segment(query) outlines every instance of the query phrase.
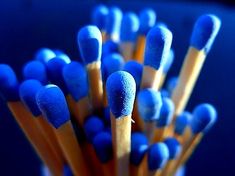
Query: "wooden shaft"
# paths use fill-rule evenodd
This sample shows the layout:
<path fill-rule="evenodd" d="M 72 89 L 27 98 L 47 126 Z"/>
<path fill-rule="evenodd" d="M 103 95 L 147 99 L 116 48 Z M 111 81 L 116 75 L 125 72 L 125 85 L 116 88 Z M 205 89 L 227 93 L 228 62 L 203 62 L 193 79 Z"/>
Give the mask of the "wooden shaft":
<path fill-rule="evenodd" d="M 25 109 L 24 105 L 20 102 L 8 102 L 8 106 L 14 117 L 17 122 L 27 138 L 28 139 L 38 155 L 41 159 L 47 166 L 53 175 L 58 176 L 62 176 L 63 170 L 63 165 L 62 161 L 59 161 L 54 153 L 51 149 L 49 145 L 44 137 L 40 131 L 35 121 L 34 117 Z"/>
<path fill-rule="evenodd" d="M 168 176 L 172 169 L 176 161 L 177 160 L 169 160 L 165 166 L 162 171 L 161 176 Z"/>
<path fill-rule="evenodd" d="M 143 170 L 141 166 L 142 165 L 136 166 L 132 164 L 130 164 L 130 176 L 143 176 Z"/>
<path fill-rule="evenodd" d="M 119 46 L 119 50 L 121 51 L 122 55 L 123 56 L 125 61 L 129 61 L 129 60 L 133 59 L 134 48 L 134 44 L 131 42 L 121 42 Z"/>
<path fill-rule="evenodd" d="M 167 135 L 167 127 L 160 127 L 162 128 L 156 127 L 154 131 L 154 136 L 152 141 L 154 142 L 152 143 L 160 142 L 164 140 Z"/>
<path fill-rule="evenodd" d="M 162 73 L 160 82 L 157 88 L 158 90 L 162 90 L 161 89 L 163 86 L 165 82 L 166 78 L 166 74 L 164 73 Z"/>
<path fill-rule="evenodd" d="M 83 126 L 84 123 L 89 115 L 91 115 L 92 111 L 92 109 L 89 99 L 89 97 L 85 96 L 87 97 L 85 97 L 81 99 L 77 102 L 76 101 L 76 106 L 78 111 L 76 112 L 78 112 L 79 120 L 80 125 Z"/>
<path fill-rule="evenodd" d="M 154 171 L 148 171 L 146 175 L 147 176 L 160 176 L 161 174 L 161 170 L 156 170 Z"/>
<path fill-rule="evenodd" d="M 105 43 L 107 39 L 106 38 L 106 32 L 105 31 L 101 31 L 102 39 L 102 43 Z"/>
<path fill-rule="evenodd" d="M 106 163 L 104 163 L 102 164 L 103 176 L 113 176 L 114 174 L 113 175 L 114 167 L 114 160 L 111 160 Z"/>
<path fill-rule="evenodd" d="M 146 39 L 146 37 L 142 35 L 140 35 L 139 37 L 138 35 L 136 48 L 135 52 L 135 56 L 134 57 L 136 60 L 137 61 L 142 64 L 144 60 L 144 54 Z"/>
<path fill-rule="evenodd" d="M 69 93 L 66 97 L 66 99 L 71 115 L 74 116 L 76 119 L 76 110 L 77 112 L 76 108 L 76 104 L 75 106 L 76 102 L 75 101 Z"/>
<path fill-rule="evenodd" d="M 104 107 L 108 107 L 108 103 L 107 94 L 106 87 L 106 83 L 104 83 L 103 86 L 103 97 L 104 95 L 103 100 Z"/>
<path fill-rule="evenodd" d="M 152 141 L 154 134 L 154 133 L 156 126 L 154 125 L 156 125 L 155 121 L 150 121 L 146 122 L 145 120 L 144 125 L 144 132 L 148 140 L 148 141 Z"/>
<path fill-rule="evenodd" d="M 132 126 L 132 130 L 135 131 L 139 131 L 143 132 L 144 130 L 144 123 L 140 116 L 139 116 L 137 103 L 136 99 L 134 104 L 133 111 L 133 115 L 132 117 L 134 121 L 134 124 Z"/>

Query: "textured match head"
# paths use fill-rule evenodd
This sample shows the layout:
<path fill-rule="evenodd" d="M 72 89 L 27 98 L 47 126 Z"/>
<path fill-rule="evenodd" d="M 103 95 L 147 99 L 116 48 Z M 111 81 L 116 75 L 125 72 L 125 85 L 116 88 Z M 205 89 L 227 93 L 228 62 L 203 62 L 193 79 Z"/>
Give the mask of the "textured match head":
<path fill-rule="evenodd" d="M 51 59 L 55 57 L 56 57 L 56 55 L 51 49 L 47 48 L 43 48 L 39 49 L 36 53 L 34 58 L 36 59 L 34 60 L 37 60 L 43 63 L 44 64 L 46 63 Z"/>
<path fill-rule="evenodd" d="M 100 4 L 100 5 L 97 6 L 93 9 L 91 19 L 92 17 L 92 24 L 98 27 L 101 31 L 105 30 L 106 20 L 109 10 L 108 9 L 105 5 Z"/>
<path fill-rule="evenodd" d="M 137 32 L 141 35 L 145 35 L 143 36 L 147 35 L 147 34 L 151 28 L 155 25 L 156 21 L 156 16 L 157 18 L 155 11 L 152 9 L 147 8 L 147 9 L 142 10 L 139 15 L 140 26 L 139 27 L 139 32 Z"/>
<path fill-rule="evenodd" d="M 192 118 L 192 114 L 189 112 L 185 111 L 181 113 L 176 119 L 175 123 L 175 127 L 174 132 L 179 135 L 185 134 L 184 133 L 184 132 L 186 128 L 186 127 L 190 125 L 190 122 Z"/>
<path fill-rule="evenodd" d="M 176 139 L 172 137 L 169 137 L 165 139 L 164 142 L 167 146 L 169 151 L 169 159 L 172 160 L 176 159 L 179 155 L 182 149 L 182 148 L 180 144 L 177 140 L 178 139 Z"/>

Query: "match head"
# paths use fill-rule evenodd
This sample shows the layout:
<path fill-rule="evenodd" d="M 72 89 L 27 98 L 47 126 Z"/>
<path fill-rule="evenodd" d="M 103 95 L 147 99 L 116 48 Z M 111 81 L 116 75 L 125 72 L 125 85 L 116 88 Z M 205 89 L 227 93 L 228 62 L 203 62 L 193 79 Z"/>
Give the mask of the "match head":
<path fill-rule="evenodd" d="M 91 64 L 89 63 L 100 61 L 101 57 L 102 42 L 102 38 L 100 30 L 95 26 L 91 25 L 88 25 L 84 27 L 79 30 L 77 38 L 79 49 L 80 49 L 80 53 L 84 63 L 87 64 Z"/>
<path fill-rule="evenodd" d="M 56 57 L 56 55 L 53 51 L 48 48 L 43 48 L 39 49 L 36 53 L 34 58 L 36 59 L 34 60 L 37 60 L 43 63 L 44 64 L 46 63 L 51 59 L 55 57 Z"/>
<path fill-rule="evenodd" d="M 198 134 L 198 133 L 207 131 L 208 129 L 209 128 L 214 124 L 217 119 L 217 114 L 216 110 L 212 105 L 205 103 L 203 104 L 201 104 L 196 107 L 193 112 L 193 115 L 191 123 L 191 127 L 192 131 L 194 134 Z"/>
<path fill-rule="evenodd" d="M 108 132 L 100 132 L 95 136 L 93 140 L 93 144 L 95 151 L 97 155 L 97 156 L 101 162 L 102 163 L 106 163 L 112 159 L 113 157 L 112 139 L 112 137 L 110 133 Z"/>
<path fill-rule="evenodd" d="M 166 89 L 162 88 L 160 91 L 162 98 L 170 98 L 170 94 L 169 93 Z"/>
<path fill-rule="evenodd" d="M 88 95 L 88 88 L 87 75 L 86 71 L 82 65 L 79 62 L 73 61 L 71 63 L 63 67 L 63 77 L 66 85 L 69 92 L 72 96 L 75 101 L 78 101 L 84 97 Z"/>
<path fill-rule="evenodd" d="M 176 119 L 175 123 L 175 127 L 174 132 L 179 135 L 183 135 L 186 128 L 190 123 L 190 122 L 192 118 L 192 114 L 189 112 L 185 111 L 181 113 Z"/>
<path fill-rule="evenodd" d="M 160 116 L 158 120 L 157 121 L 156 126 L 161 128 L 164 127 L 168 126 L 171 122 L 174 114 L 174 108 L 175 110 L 174 104 L 170 98 L 163 98 L 162 101 L 162 106 L 160 112 Z"/>
<path fill-rule="evenodd" d="M 106 20 L 107 16 L 109 12 L 108 8 L 106 6 L 102 5 L 97 5 L 99 6 L 96 6 L 93 10 L 91 18 L 92 18 L 92 24 L 97 26 L 101 31 L 105 30 Z"/>
<path fill-rule="evenodd" d="M 63 52 L 64 51 L 58 50 L 53 50 L 53 51 L 56 55 L 56 57 L 58 57 L 62 59 L 63 60 L 68 64 L 72 61 L 71 60 L 68 55 Z"/>
<path fill-rule="evenodd" d="M 139 166 L 144 157 L 145 153 L 147 152 L 148 146 L 148 140 L 146 136 L 142 133 L 138 132 L 135 132 L 131 134 L 131 147 L 130 160 L 131 164 L 136 165 L 134 166 Z"/>
<path fill-rule="evenodd" d="M 162 99 L 160 94 L 157 90 L 156 92 L 154 89 L 147 88 L 149 89 L 144 89 L 140 91 L 139 92 L 137 97 L 137 101 L 138 109 L 140 115 L 143 120 L 147 122 L 155 121 L 159 118 L 160 112 L 162 105 Z"/>
<path fill-rule="evenodd" d="M 176 139 L 172 137 L 169 137 L 165 139 L 164 142 L 167 146 L 169 151 L 169 159 L 172 160 L 177 158 L 181 152 L 182 148 L 180 144 Z"/>
<path fill-rule="evenodd" d="M 159 70 L 160 66 L 161 68 L 168 58 L 171 46 L 172 40 L 172 34 L 170 30 L 161 26 L 154 26 L 148 33 L 146 39 L 146 44 L 144 58 L 144 65 L 152 67 L 157 70 Z"/>
<path fill-rule="evenodd" d="M 137 32 L 141 35 L 145 35 L 143 36 L 147 35 L 147 34 L 151 28 L 155 25 L 157 15 L 156 17 L 156 15 L 155 11 L 152 9 L 147 9 L 149 8 L 142 10 L 139 15 L 140 26 L 139 27 L 139 32 Z"/>
<path fill-rule="evenodd" d="M 47 119 L 55 128 L 59 128 L 60 127 L 64 124 L 70 120 L 70 116 L 67 104 L 65 97 L 63 93 L 59 87 L 55 85 L 49 84 L 49 85 L 42 87 L 39 91 L 36 96 L 36 99 L 38 106 L 42 113 Z"/>
<path fill-rule="evenodd" d="M 21 83 L 19 89 L 20 98 L 21 100 L 27 108 L 33 115 L 33 116 L 37 117 L 37 116 L 41 115 L 41 112 L 37 105 L 36 96 L 39 90 L 43 87 L 41 83 L 38 80 L 30 79 Z"/>
<path fill-rule="evenodd" d="M 9 65 L 4 64 L 0 64 L 0 92 L 2 96 L 7 100 L 5 101 L 17 101 L 19 100 L 18 87 L 18 81 L 14 71 Z"/>
<path fill-rule="evenodd" d="M 150 146 L 147 152 L 148 153 L 147 157 L 148 165 L 148 170 L 153 171 L 160 169 L 164 167 L 169 157 L 169 152 L 168 148 L 165 143 L 159 142 L 160 143 L 156 143 Z"/>
<path fill-rule="evenodd" d="M 170 49 L 170 51 L 166 60 L 164 64 L 163 65 L 163 73 L 166 75 L 171 67 L 172 64 L 174 60 L 174 53 L 173 49 Z"/>
<path fill-rule="evenodd" d="M 23 76 L 25 80 L 30 79 L 35 79 L 39 81 L 43 84 L 46 84 L 48 81 L 47 76 L 46 69 L 45 65 L 40 62 L 41 61 L 33 60 L 35 61 L 31 61 L 25 64 L 23 68 Z"/>
<path fill-rule="evenodd" d="M 139 28 L 139 22 L 138 18 L 135 13 L 131 12 L 127 13 L 123 16 L 123 17 L 121 25 L 120 36 L 120 40 L 123 42 L 132 42 L 134 43 L 136 39 L 138 30 Z"/>
<path fill-rule="evenodd" d="M 107 40 L 107 42 L 106 40 L 104 44 L 103 42 L 102 49 L 102 57 L 101 59 L 105 57 L 110 54 L 114 53 L 118 53 L 119 51 L 118 43 L 111 40 Z"/>
<path fill-rule="evenodd" d="M 178 83 L 178 77 L 175 76 L 168 79 L 170 80 L 167 81 L 167 85 L 166 86 L 169 93 L 172 94 L 174 90 Z"/>
<path fill-rule="evenodd" d="M 190 45 L 199 50 L 202 50 L 207 54 L 210 50 L 217 35 L 221 25 L 221 21 L 220 20 L 217 16 L 210 14 L 206 14 L 199 17 L 194 26 L 193 32 L 191 38 Z"/>
<path fill-rule="evenodd" d="M 136 90 L 136 86 L 134 78 L 128 73 L 124 71 L 117 71 L 109 76 L 106 83 L 107 96 L 110 109 L 112 113 L 116 118 L 120 118 L 126 116 L 131 115 L 133 108 Z"/>

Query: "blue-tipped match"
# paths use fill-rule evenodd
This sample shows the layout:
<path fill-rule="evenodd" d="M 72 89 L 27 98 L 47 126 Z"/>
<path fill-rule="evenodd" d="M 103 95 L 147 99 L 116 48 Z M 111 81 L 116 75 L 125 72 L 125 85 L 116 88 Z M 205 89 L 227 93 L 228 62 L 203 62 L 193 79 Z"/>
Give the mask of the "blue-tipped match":
<path fill-rule="evenodd" d="M 157 22 L 156 24 L 157 26 L 161 26 L 167 28 L 168 28 L 167 24 L 163 22 Z"/>
<path fill-rule="evenodd" d="M 136 86 L 134 78 L 128 73 L 124 71 L 119 71 L 110 75 L 107 80 L 106 86 L 108 102 L 110 107 L 110 109 L 113 115 L 117 118 L 129 115 L 131 115 L 133 108 L 136 90 Z"/>
<path fill-rule="evenodd" d="M 36 100 L 36 96 L 39 90 L 43 87 L 41 83 L 40 82 L 36 80 L 30 79 L 31 80 L 27 80 L 23 82 L 22 82 L 19 88 L 19 92 L 21 101 L 22 101 L 27 108 L 33 115 L 33 116 L 37 117 L 37 116 L 41 115 L 41 112 L 37 104 Z"/>
<path fill-rule="evenodd" d="M 55 128 L 58 128 L 70 120 L 70 116 L 66 100 L 63 93 L 59 87 L 55 85 L 50 84 L 40 89 L 36 96 L 37 103 L 42 113 Z"/>
<path fill-rule="evenodd" d="M 8 65 L 4 64 L 0 64 L 0 92 L 2 96 L 7 100 L 5 101 L 17 101 L 19 100 L 18 87 L 18 81 L 16 76 L 12 68 Z"/>
<path fill-rule="evenodd" d="M 166 86 L 169 93 L 171 95 L 173 92 L 178 83 L 178 77 L 173 77 L 169 78 L 169 80 L 167 81 L 167 85 Z"/>
<path fill-rule="evenodd" d="M 100 61 L 101 57 L 102 42 L 102 38 L 100 30 L 95 26 L 89 25 L 80 29 L 80 30 L 78 33 L 77 40 L 80 51 L 81 56 L 85 64 L 89 64 L 93 62 Z"/>
<path fill-rule="evenodd" d="M 103 76 L 102 78 L 106 81 L 108 77 L 108 76 L 117 71 L 119 71 L 123 69 L 124 61 L 123 57 L 119 54 L 115 53 L 111 54 L 110 54 L 105 57 L 102 62 L 102 76 Z"/>
<path fill-rule="evenodd" d="M 36 53 L 34 58 L 36 59 L 34 60 L 37 60 L 43 63 L 44 64 L 46 63 L 51 59 L 55 57 L 56 57 L 56 55 L 53 51 L 48 48 L 43 48 L 39 49 Z"/>
<path fill-rule="evenodd" d="M 211 14 L 207 14 L 199 17 L 194 26 L 193 32 L 191 38 L 190 45 L 199 50 L 202 50 L 207 54 L 210 50 L 217 35 L 221 25 L 221 21 L 220 20 L 217 16 Z"/>
<path fill-rule="evenodd" d="M 148 33 L 146 39 L 146 44 L 144 58 L 144 65 L 146 65 L 154 68 L 157 70 L 159 70 L 160 66 L 161 68 L 168 58 L 171 46 L 172 40 L 172 35 L 171 31 L 166 28 L 159 26 L 154 26 Z"/>
<path fill-rule="evenodd" d="M 107 40 L 104 44 L 103 42 L 102 49 L 102 56 L 101 60 L 102 59 L 106 56 L 113 53 L 119 53 L 119 50 L 118 43 L 115 42 L 111 40 Z"/>
<path fill-rule="evenodd" d="M 160 91 L 162 98 L 170 98 L 170 96 L 169 92 L 165 89 L 161 89 Z"/>
<path fill-rule="evenodd" d="M 143 120 L 148 122 L 149 121 L 155 121 L 159 118 L 160 112 L 162 105 L 162 99 L 160 94 L 157 90 L 156 92 L 154 89 L 147 88 L 149 89 L 144 89 L 140 91 L 139 92 L 137 97 L 138 109 L 140 115 Z"/>
<path fill-rule="evenodd" d="M 139 27 L 139 20 L 136 14 L 131 12 L 127 13 L 123 16 L 121 25 L 120 36 L 120 40 L 123 42 L 135 42 L 137 35 L 137 34 Z"/>
<path fill-rule="evenodd" d="M 171 160 L 176 159 L 179 155 L 182 149 L 181 145 L 180 144 L 175 138 L 169 137 L 170 138 L 166 138 L 164 141 L 164 142 L 167 146 L 169 151 L 169 159 Z"/>
<path fill-rule="evenodd" d="M 176 172 L 175 176 L 186 176 L 186 167 L 184 165 L 180 167 Z"/>
<path fill-rule="evenodd" d="M 63 69 L 63 77 L 66 85 L 69 92 L 72 96 L 75 101 L 79 101 L 82 98 L 88 95 L 88 88 L 87 75 L 86 71 L 82 65 L 78 62 L 72 61 L 70 64 L 66 65 Z"/>
<path fill-rule="evenodd" d="M 108 132 L 100 132 L 94 137 L 93 141 L 93 145 L 97 156 L 101 162 L 101 163 L 105 163 L 109 162 L 112 158 L 113 156 L 112 139 L 111 134 Z"/>
<path fill-rule="evenodd" d="M 148 153 L 147 157 L 148 165 L 148 170 L 153 171 L 160 169 L 164 167 L 169 157 L 169 151 L 165 143 L 160 143 L 162 142 L 158 143 L 157 143 L 150 146 L 147 152 Z"/>
<path fill-rule="evenodd" d="M 127 61 L 124 66 L 123 70 L 126 71 L 131 74 L 134 78 L 136 83 L 137 90 L 139 89 L 141 82 L 143 69 L 143 65 L 137 62 L 138 61 L 131 60 L 129 61 Z"/>
<path fill-rule="evenodd" d="M 23 68 L 23 76 L 25 80 L 30 79 L 35 79 L 39 81 L 43 84 L 46 84 L 48 82 L 47 77 L 46 69 L 45 65 L 38 61 L 34 60 L 35 61 L 31 61 L 25 64 Z"/>
<path fill-rule="evenodd" d="M 173 49 L 171 49 L 165 62 L 163 65 L 163 73 L 166 75 L 171 67 L 172 64 L 174 60 L 174 53 Z"/>
<path fill-rule="evenodd" d="M 56 57 L 58 57 L 62 59 L 63 60 L 68 64 L 72 61 L 71 60 L 68 55 L 63 52 L 64 51 L 58 50 L 53 50 L 56 55 Z"/>
<path fill-rule="evenodd" d="M 144 157 L 145 153 L 147 152 L 148 146 L 148 141 L 146 136 L 142 133 L 138 132 L 134 132 L 133 134 L 132 132 L 131 139 L 131 147 L 130 160 L 131 164 L 136 165 L 134 166 L 139 166 Z"/>
<path fill-rule="evenodd" d="M 176 119 L 175 123 L 175 127 L 174 132 L 179 135 L 182 135 L 184 132 L 187 126 L 189 125 L 192 118 L 192 114 L 186 111 L 182 112 Z"/>
<path fill-rule="evenodd" d="M 217 114 L 216 110 L 212 105 L 204 103 L 205 104 L 201 104 L 196 107 L 193 112 L 193 115 L 191 123 L 192 132 L 195 134 L 206 131 L 214 124 L 217 119 Z"/>
<path fill-rule="evenodd" d="M 87 140 L 88 140 L 91 144 L 93 140 L 96 135 L 101 132 L 104 131 L 104 124 L 102 120 L 96 116 L 92 116 L 90 117 L 85 121 L 84 125 L 84 129 Z"/>
<path fill-rule="evenodd" d="M 156 16 L 157 18 L 155 11 L 151 9 L 145 9 L 141 11 L 139 17 L 140 24 L 139 28 L 139 32 L 137 32 L 141 35 L 147 35 L 147 34 L 151 28 L 155 25 L 156 21 Z"/>
<path fill-rule="evenodd" d="M 107 16 L 109 12 L 108 8 L 106 6 L 102 5 L 97 5 L 99 6 L 96 6 L 93 10 L 91 18 L 92 18 L 92 24 L 97 26 L 101 31 L 105 30 L 106 20 Z"/>

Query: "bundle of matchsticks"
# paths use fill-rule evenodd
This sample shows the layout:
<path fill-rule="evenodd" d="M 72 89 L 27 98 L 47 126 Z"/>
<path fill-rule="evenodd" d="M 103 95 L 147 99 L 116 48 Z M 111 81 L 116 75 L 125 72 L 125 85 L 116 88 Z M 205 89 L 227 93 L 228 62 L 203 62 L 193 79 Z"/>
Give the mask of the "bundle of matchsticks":
<path fill-rule="evenodd" d="M 220 28 L 220 19 L 214 15 L 208 14 L 200 16 L 195 23 L 192 34 L 188 51 L 178 77 L 169 79 L 165 90 L 163 86 L 168 72 L 174 59 L 174 53 L 171 48 L 172 34 L 165 24 L 156 23 L 156 13 L 151 9 L 143 9 L 138 16 L 132 12 L 124 13 L 117 7 L 106 8 L 103 4 L 95 7 L 92 13 L 92 24 L 79 29 L 77 40 L 79 49 L 83 63 L 76 61 L 71 61 L 68 55 L 59 50 L 41 49 L 35 54 L 35 59 L 26 63 L 22 70 L 24 79 L 20 84 L 11 66 L 4 64 L 0 64 L 0 91 L 15 119 L 40 158 L 44 164 L 49 170 L 51 175 L 58 176 L 66 175 L 87 176 L 92 175 L 103 176 L 173 176 L 185 164 L 204 135 L 215 123 L 217 116 L 216 109 L 209 103 L 198 104 L 192 112 L 184 111 L 208 53 Z"/>

